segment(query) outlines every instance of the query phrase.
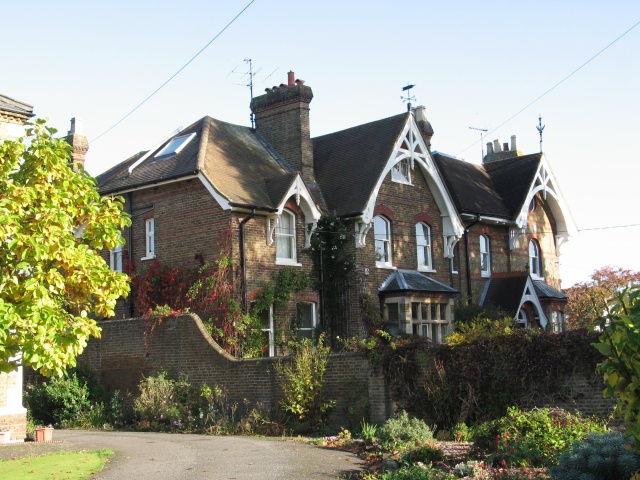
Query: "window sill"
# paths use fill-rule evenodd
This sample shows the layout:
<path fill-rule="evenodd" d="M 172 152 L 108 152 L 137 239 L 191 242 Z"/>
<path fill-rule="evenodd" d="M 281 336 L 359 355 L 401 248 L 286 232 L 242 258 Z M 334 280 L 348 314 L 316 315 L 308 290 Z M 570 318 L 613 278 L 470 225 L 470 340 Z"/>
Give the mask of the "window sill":
<path fill-rule="evenodd" d="M 392 182 L 406 185 L 413 186 L 412 182 L 410 181 L 405 181 L 398 179 L 393 179 L 392 177 Z"/>
<path fill-rule="evenodd" d="M 156 258 L 155 255 L 151 255 L 153 256 L 146 256 L 141 258 L 141 261 L 151 260 Z"/>
<path fill-rule="evenodd" d="M 419 266 L 418 269 L 419 272 L 432 273 L 437 273 L 437 271 L 429 267 L 423 266 Z"/>
<path fill-rule="evenodd" d="M 397 270 L 397 267 L 392 265 L 393 264 L 380 263 L 376 263 L 376 268 L 386 269 L 391 270 Z"/>
<path fill-rule="evenodd" d="M 286 259 L 276 259 L 275 265 L 279 265 L 292 266 L 300 267 L 303 265 L 302 264 L 292 260 Z"/>

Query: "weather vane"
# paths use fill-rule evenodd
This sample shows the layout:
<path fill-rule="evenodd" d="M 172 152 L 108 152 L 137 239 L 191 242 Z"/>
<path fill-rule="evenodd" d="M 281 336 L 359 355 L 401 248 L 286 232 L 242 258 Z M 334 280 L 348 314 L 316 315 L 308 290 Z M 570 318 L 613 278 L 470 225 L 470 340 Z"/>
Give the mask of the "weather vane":
<path fill-rule="evenodd" d="M 542 139 L 543 131 L 546 125 L 542 125 L 541 119 L 541 115 L 539 115 L 539 123 L 536 127 L 537 131 L 538 130 L 540 138 L 540 153 L 542 153 L 542 144 L 543 140 Z"/>
<path fill-rule="evenodd" d="M 410 84 L 402 88 L 403 93 L 404 92 L 408 92 L 406 93 L 407 97 L 401 96 L 402 101 L 404 102 L 408 102 L 407 107 L 407 111 L 411 112 L 411 100 L 416 100 L 415 96 L 411 96 L 410 91 L 416 85 Z"/>

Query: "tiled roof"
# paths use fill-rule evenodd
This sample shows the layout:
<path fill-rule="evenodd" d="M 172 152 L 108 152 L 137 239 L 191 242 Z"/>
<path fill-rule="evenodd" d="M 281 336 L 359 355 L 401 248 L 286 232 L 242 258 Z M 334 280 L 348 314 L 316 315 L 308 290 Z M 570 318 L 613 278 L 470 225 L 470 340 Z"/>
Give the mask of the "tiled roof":
<path fill-rule="evenodd" d="M 532 185 L 536 173 L 541 162 L 542 154 L 536 153 L 498 161 L 491 162 L 484 165 L 485 169 L 489 175 L 497 191 L 500 195 L 505 205 L 509 211 L 509 218 L 514 219 L 518 214 Z"/>
<path fill-rule="evenodd" d="M 527 281 L 529 277 L 527 273 L 514 273 L 489 279 L 482 299 L 480 303 L 483 305 L 493 306 L 502 310 L 507 314 L 515 316 L 520 306 L 520 300 L 522 299 Z"/>
<path fill-rule="evenodd" d="M 439 153 L 434 153 L 433 157 L 444 180 L 448 190 L 459 212 L 493 216 L 510 220 L 515 220 L 522 207 L 531 186 L 541 160 L 541 154 L 528 155 L 492 162 L 482 165 L 477 165 Z"/>
<path fill-rule="evenodd" d="M 483 305 L 489 305 L 500 308 L 506 313 L 510 315 L 515 315 L 520 306 L 520 300 L 522 299 L 529 276 L 527 272 L 510 272 L 508 273 L 497 274 L 488 281 L 481 303 Z M 532 280 L 535 292 L 537 298 L 552 298 L 562 300 L 566 300 L 567 296 L 559 290 L 549 285 L 544 280 Z"/>
<path fill-rule="evenodd" d="M 457 290 L 445 284 L 432 279 L 417 271 L 399 269 L 393 272 L 383 283 L 379 291 L 385 293 L 394 292 L 439 293 L 454 294 L 460 293 Z"/>
<path fill-rule="evenodd" d="M 552 298 L 564 300 L 569 297 L 561 291 L 549 285 L 545 282 L 541 280 L 533 280 L 534 287 L 539 298 Z"/>
<path fill-rule="evenodd" d="M 433 153 L 432 156 L 458 211 L 462 213 L 469 213 L 508 218 L 509 212 L 486 170 L 480 165 L 473 164 L 441 153 Z"/>
<path fill-rule="evenodd" d="M 28 117 L 33 117 L 33 106 L 27 104 L 23 102 L 18 101 L 7 96 L 0 94 L 0 111 L 2 111 L 14 113 Z"/>
<path fill-rule="evenodd" d="M 281 201 L 277 192 L 285 193 L 277 186 L 286 182 L 287 171 L 286 167 L 250 128 L 231 124 L 208 117 L 204 117 L 172 138 L 193 133 L 197 134 L 182 150 L 175 154 L 158 158 L 153 157 L 172 139 L 169 139 L 157 148 L 129 174 L 128 168 L 142 157 L 140 153 L 116 166 L 98 177 L 100 192 L 104 194 L 117 192 L 153 184 L 168 180 L 183 178 L 202 173 L 219 193 L 234 204 L 273 208 Z M 272 179 L 277 185 L 268 187 L 266 179 Z"/>
<path fill-rule="evenodd" d="M 402 131 L 408 119 L 409 112 L 315 138 L 313 140 L 315 176 L 327 204 L 327 208 L 338 215 L 347 215 L 362 212 Z"/>

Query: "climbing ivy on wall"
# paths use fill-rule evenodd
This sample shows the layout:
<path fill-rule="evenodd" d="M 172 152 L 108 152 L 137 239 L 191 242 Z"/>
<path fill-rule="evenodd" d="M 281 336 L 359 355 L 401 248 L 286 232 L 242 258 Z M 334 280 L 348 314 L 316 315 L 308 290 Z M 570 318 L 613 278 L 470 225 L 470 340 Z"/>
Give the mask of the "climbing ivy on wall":
<path fill-rule="evenodd" d="M 349 241 L 353 238 L 354 227 L 352 221 L 339 218 L 334 213 L 320 218 L 314 231 L 311 236 L 310 247 L 308 251 L 313 263 L 313 273 L 316 286 L 321 296 L 321 313 L 326 333 L 331 345 L 335 348 L 338 335 L 343 335 L 342 328 L 345 323 L 344 295 L 354 279 L 356 264 L 353 256 L 349 249 Z"/>

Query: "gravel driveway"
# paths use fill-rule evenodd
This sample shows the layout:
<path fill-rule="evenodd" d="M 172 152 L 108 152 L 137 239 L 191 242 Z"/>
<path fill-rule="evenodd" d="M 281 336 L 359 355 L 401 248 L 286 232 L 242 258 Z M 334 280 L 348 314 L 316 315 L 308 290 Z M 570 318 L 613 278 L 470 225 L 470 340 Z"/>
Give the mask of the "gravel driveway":
<path fill-rule="evenodd" d="M 107 448 L 116 452 L 105 468 L 93 478 L 103 480 L 126 480 L 142 478 L 177 480 L 185 479 L 264 480 L 294 480 L 298 479 L 321 480 L 349 478 L 349 473 L 359 472 L 363 462 L 351 453 L 286 440 L 233 436 L 217 436 L 132 432 L 118 432 L 63 430 L 55 430 L 53 443 L 49 445 L 51 450 L 74 450 Z M 0 448 L 0 458 L 11 458 L 11 448 L 26 448 L 18 445 Z M 29 450 L 36 453 L 39 448 L 34 444 Z"/>

